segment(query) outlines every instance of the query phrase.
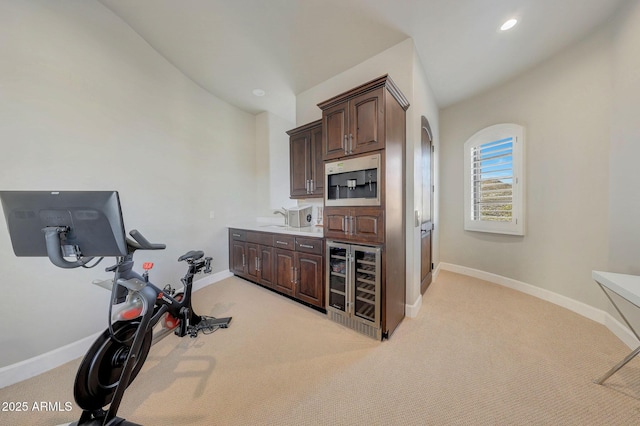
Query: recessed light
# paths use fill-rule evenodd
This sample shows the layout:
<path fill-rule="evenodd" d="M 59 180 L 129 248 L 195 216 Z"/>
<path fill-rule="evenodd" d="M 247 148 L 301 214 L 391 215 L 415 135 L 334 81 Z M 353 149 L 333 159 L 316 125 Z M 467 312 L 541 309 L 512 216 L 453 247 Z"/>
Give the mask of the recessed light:
<path fill-rule="evenodd" d="M 505 31 L 506 31 L 514 27 L 517 23 L 518 22 L 517 19 L 510 19 L 501 25 L 500 30 Z"/>
<path fill-rule="evenodd" d="M 267 93 L 262 89 L 254 89 L 252 92 L 254 96 L 261 97 L 263 96 Z"/>

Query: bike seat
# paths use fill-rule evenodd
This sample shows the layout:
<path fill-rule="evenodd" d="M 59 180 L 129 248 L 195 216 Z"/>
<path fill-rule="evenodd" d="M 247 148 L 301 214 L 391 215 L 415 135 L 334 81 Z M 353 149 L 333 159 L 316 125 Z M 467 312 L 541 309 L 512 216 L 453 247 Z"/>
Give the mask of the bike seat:
<path fill-rule="evenodd" d="M 178 261 L 184 261 L 189 259 L 196 260 L 201 258 L 205 255 L 203 251 L 193 251 L 193 250 L 186 253 L 178 258 Z"/>

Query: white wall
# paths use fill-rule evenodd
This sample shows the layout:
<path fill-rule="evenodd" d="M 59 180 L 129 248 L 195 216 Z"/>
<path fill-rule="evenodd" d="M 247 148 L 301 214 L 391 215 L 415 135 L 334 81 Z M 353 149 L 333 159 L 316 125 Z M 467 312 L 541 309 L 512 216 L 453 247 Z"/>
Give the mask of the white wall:
<path fill-rule="evenodd" d="M 613 112 L 611 124 L 610 156 L 609 203 L 609 218 L 610 240 L 609 267 L 611 271 L 640 275 L 640 168 L 639 164 L 640 152 L 640 2 L 634 0 L 629 2 L 627 7 L 622 11 L 615 27 L 613 55 Z"/>
<path fill-rule="evenodd" d="M 438 135 L 438 110 L 422 67 L 417 58 L 412 39 L 406 40 L 306 91 L 297 96 L 296 116 L 298 126 L 321 118 L 322 114 L 317 104 L 385 74 L 390 76 L 409 101 L 410 106 L 407 112 L 407 153 L 406 170 L 407 200 L 406 205 L 407 217 L 407 315 L 414 316 L 420 308 L 419 254 L 420 232 L 414 225 L 414 209 L 419 207 L 419 201 L 421 196 L 420 177 L 415 175 L 420 155 L 420 134 L 421 116 L 426 115 L 434 131 Z M 438 247 L 434 243 L 434 256 L 438 257 Z"/>
<path fill-rule="evenodd" d="M 609 201 L 609 157 L 612 98 L 611 81 L 611 36 L 609 28 L 605 28 L 532 70 L 493 90 L 440 111 L 441 163 L 441 225 L 440 253 L 442 261 L 489 272 L 537 286 L 602 309 L 610 309 L 601 291 L 591 278 L 591 269 L 607 268 Z M 493 124 L 507 122 L 518 123 L 525 127 L 527 192 L 526 199 L 527 228 L 525 237 L 520 237 L 463 231 L 463 143 L 478 130 Z"/>
<path fill-rule="evenodd" d="M 283 216 L 274 216 L 273 212 L 283 207 L 287 208 L 295 205 L 296 201 L 290 199 L 290 167 L 289 138 L 286 132 L 296 127 L 295 123 L 270 112 L 262 112 L 256 116 L 256 150 L 255 154 L 257 180 L 256 185 L 256 195 L 257 207 L 254 216 L 261 217 L 268 217 L 281 220 Z"/>
<path fill-rule="evenodd" d="M 440 193 L 439 178 L 439 111 L 422 64 L 415 50 L 413 50 L 413 87 L 412 104 L 408 112 L 407 177 L 407 195 L 408 199 L 406 220 L 407 230 L 407 257 L 412 257 L 407 266 L 408 282 L 412 283 L 407 290 L 407 303 L 410 307 L 408 314 L 414 317 L 420 308 L 422 298 L 420 293 L 421 271 L 421 236 L 420 227 L 415 225 L 414 210 L 421 210 L 422 203 L 421 136 L 422 116 L 426 117 L 432 130 L 433 138 L 432 145 L 435 151 L 432 155 L 434 167 L 433 174 L 434 178 L 432 183 L 435 187 L 432 220 L 435 228 L 432 234 L 432 261 L 436 266 L 439 261 L 440 253 L 439 248 L 440 218 L 438 198 Z"/>
<path fill-rule="evenodd" d="M 271 191 L 272 184 L 270 174 L 271 172 L 269 158 L 270 145 L 269 144 L 270 134 L 269 130 L 270 126 L 269 122 L 271 113 L 267 112 L 262 112 L 256 116 L 256 133 L 255 160 L 256 182 L 255 194 L 257 206 L 264 207 L 265 211 L 257 211 L 256 213 L 258 216 L 266 214 L 266 208 L 270 205 Z"/>
<path fill-rule="evenodd" d="M 414 48 L 411 38 L 406 40 L 359 64 L 333 77 L 322 83 L 299 94 L 296 99 L 296 125 L 299 126 L 322 118 L 322 112 L 317 104 L 385 74 L 389 75 L 408 99 L 412 94 L 412 57 Z"/>
<path fill-rule="evenodd" d="M 137 228 L 152 241 L 167 243 L 166 251 L 137 254 L 138 259 L 158 262 L 150 275 L 160 283 L 176 282 L 184 271 L 176 259 L 189 249 L 202 249 L 214 257 L 214 271 L 228 269 L 227 223 L 245 213 L 251 216 L 256 207 L 255 118 L 209 95 L 173 67 L 117 17 L 96 1 L 66 2 L 8 0 L 0 3 L 0 190 L 88 190 L 115 189 L 120 191 L 126 230 Z M 15 258 L 5 225 L 0 226 L 0 264 L 3 299 L 0 326 L 0 368 L 78 340 L 106 327 L 109 292 L 89 284 L 94 278 L 109 278 L 103 269 L 114 261 L 108 258 L 94 270 L 61 270 L 42 258 Z"/>
<path fill-rule="evenodd" d="M 269 203 L 266 205 L 269 209 L 267 213 L 273 216 L 273 211 L 285 207 L 290 207 L 296 204 L 295 201 L 290 199 L 290 166 L 289 137 L 286 132 L 296 127 L 294 123 L 275 114 L 267 113 L 269 116 L 269 126 L 268 130 L 269 138 L 269 153 L 268 157 L 270 176 L 270 196 Z M 256 161 L 265 161 L 264 158 Z"/>

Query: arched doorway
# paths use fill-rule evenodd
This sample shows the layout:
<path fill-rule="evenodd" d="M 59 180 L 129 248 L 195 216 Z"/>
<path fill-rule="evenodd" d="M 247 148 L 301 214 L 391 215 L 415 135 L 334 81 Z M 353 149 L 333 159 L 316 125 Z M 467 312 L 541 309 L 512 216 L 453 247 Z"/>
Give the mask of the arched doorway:
<path fill-rule="evenodd" d="M 424 293 L 432 281 L 432 269 L 433 271 L 432 250 L 433 214 L 433 199 L 434 195 L 433 176 L 433 138 L 431 128 L 426 117 L 421 116 L 421 163 L 422 185 L 421 227 L 421 252 L 420 256 L 421 260 L 421 294 L 425 294 Z"/>

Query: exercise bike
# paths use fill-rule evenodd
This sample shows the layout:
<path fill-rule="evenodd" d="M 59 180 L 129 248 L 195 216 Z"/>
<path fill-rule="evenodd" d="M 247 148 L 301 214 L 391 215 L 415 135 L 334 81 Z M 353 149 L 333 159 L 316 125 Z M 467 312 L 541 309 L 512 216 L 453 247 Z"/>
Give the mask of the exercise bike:
<path fill-rule="evenodd" d="M 145 271 L 141 276 L 133 270 L 133 256 L 136 250 L 156 250 L 165 248 L 165 244 L 150 244 L 138 231 L 134 230 L 129 233 L 135 241 L 127 240 L 128 254 L 120 259 L 117 264 L 106 269 L 115 275 L 113 280 L 94 281 L 95 284 L 112 290 L 112 308 L 117 298 L 117 286 L 128 289 L 125 300 L 111 316 L 114 321 L 93 344 L 80 364 L 74 386 L 74 398 L 83 411 L 81 418 L 75 425 L 123 425 L 132 424 L 115 416 L 127 386 L 134 380 L 144 363 L 151 346 L 172 332 L 179 337 L 189 336 L 195 339 L 200 331 L 207 335 L 219 328 L 228 328 L 231 318 L 216 318 L 196 315 L 191 305 L 193 277 L 199 272 L 211 273 L 211 257 L 204 257 L 203 251 L 189 251 L 177 260 L 187 262 L 187 272 L 182 279 L 183 287 L 181 292 L 168 285 L 161 290 L 149 281 L 149 271 L 154 265 L 146 262 L 143 266 Z"/>
<path fill-rule="evenodd" d="M 153 344 L 172 333 L 180 337 L 196 337 L 199 333 L 208 334 L 220 328 L 228 328 L 231 318 L 216 318 L 196 315 L 192 307 L 192 286 L 194 277 L 198 272 L 210 273 L 212 257 L 204 257 L 203 251 L 190 251 L 179 257 L 178 261 L 187 263 L 187 271 L 182 279 L 183 289 L 176 289 L 169 285 L 161 289 L 149 281 L 149 272 L 153 265 L 150 261 L 143 265 L 144 272 L 140 274 L 134 271 L 134 253 L 138 250 L 158 250 L 166 248 L 164 244 L 151 244 L 140 232 L 132 230 L 129 239 L 125 234 L 118 191 L 0 191 L 0 196 L 14 252 L 18 256 L 47 256 L 54 265 L 63 268 L 93 268 L 105 257 L 116 257 L 118 263 L 105 269 L 114 274 L 113 279 L 93 281 L 98 285 L 112 291 L 109 325 L 88 350 L 79 367 L 74 384 L 74 398 L 83 411 L 79 420 L 73 426 L 136 425 L 116 416 L 121 401 L 127 388 L 139 373 Z"/>

